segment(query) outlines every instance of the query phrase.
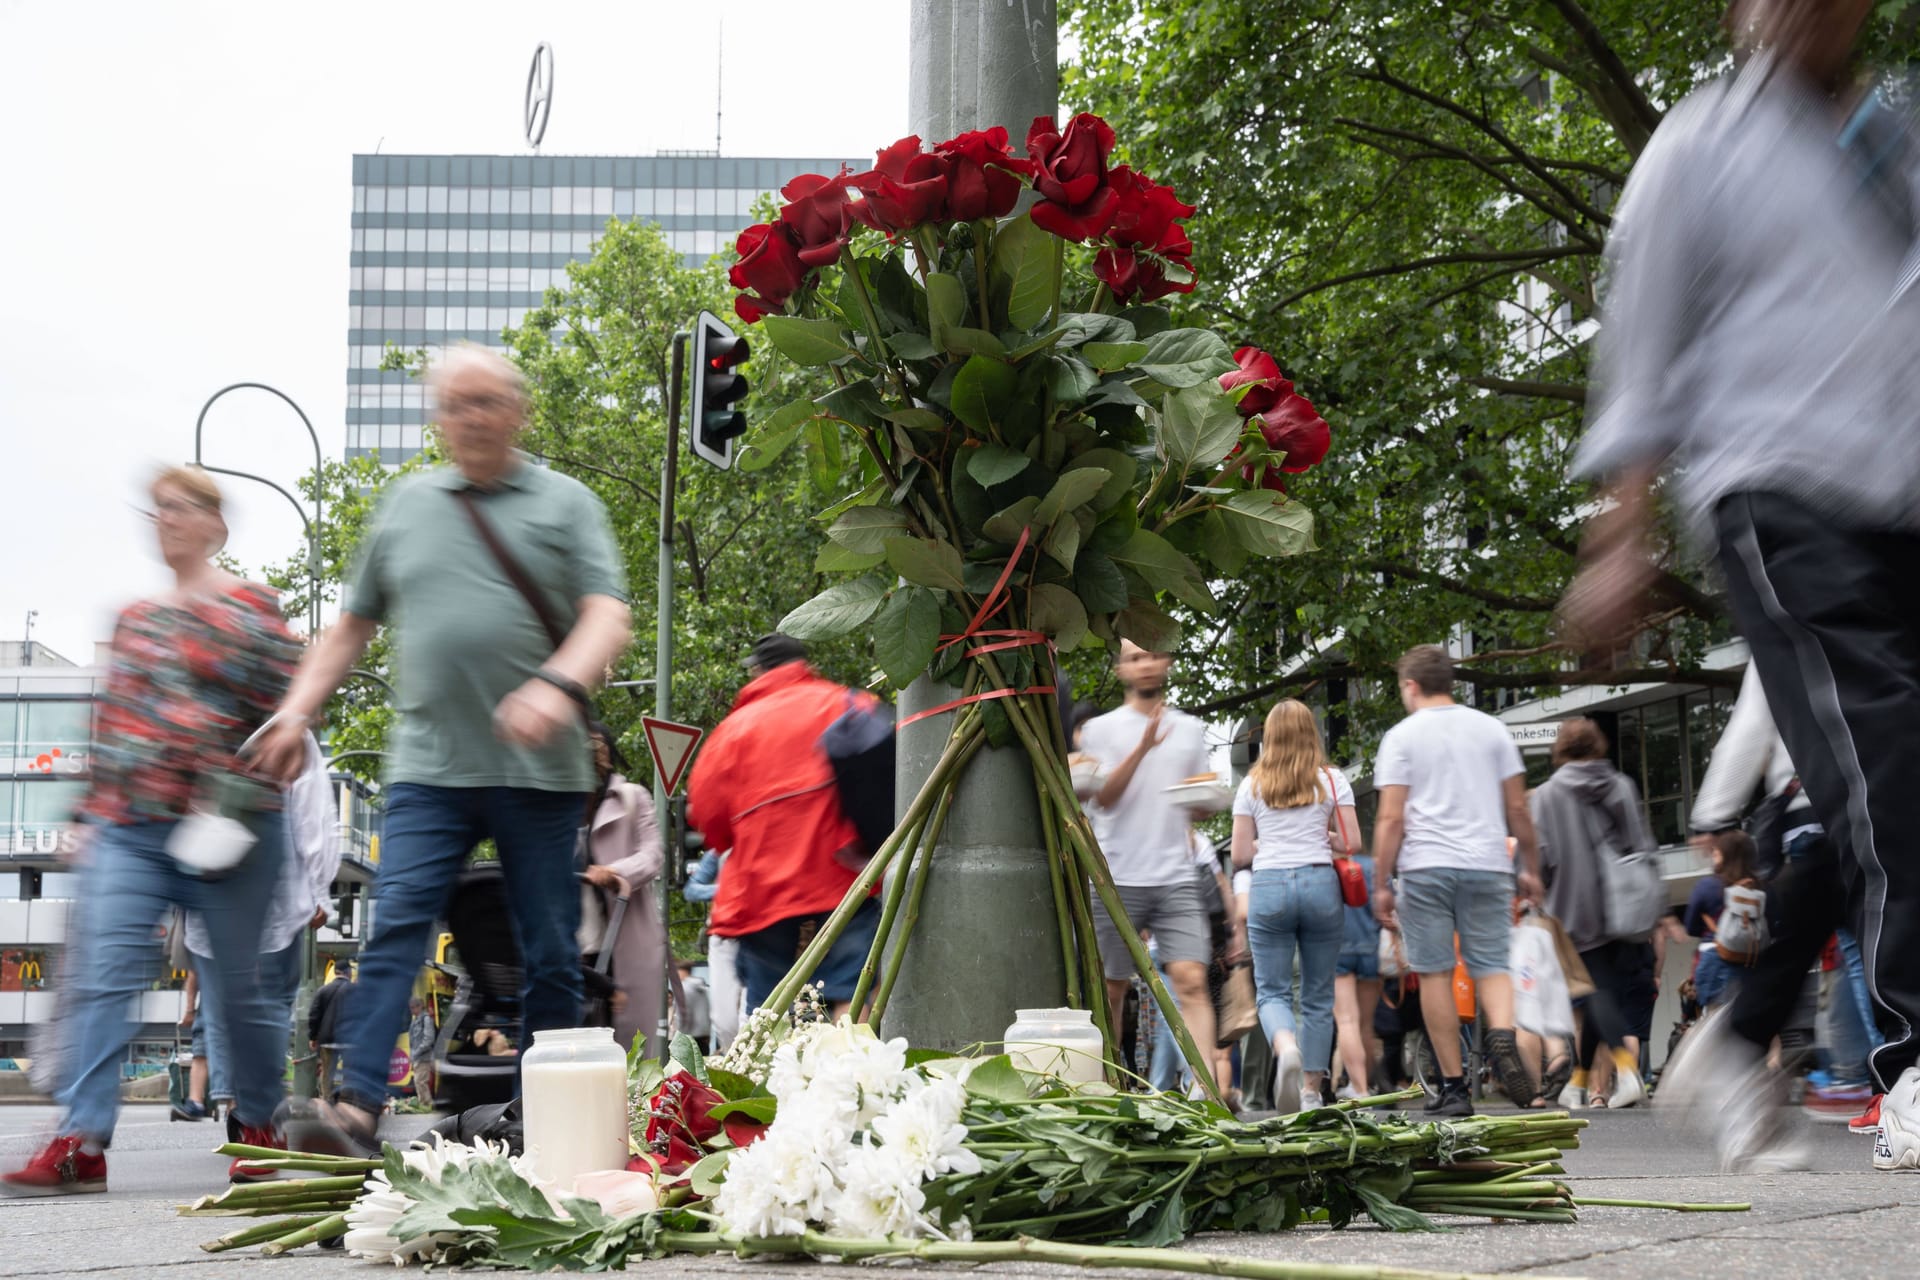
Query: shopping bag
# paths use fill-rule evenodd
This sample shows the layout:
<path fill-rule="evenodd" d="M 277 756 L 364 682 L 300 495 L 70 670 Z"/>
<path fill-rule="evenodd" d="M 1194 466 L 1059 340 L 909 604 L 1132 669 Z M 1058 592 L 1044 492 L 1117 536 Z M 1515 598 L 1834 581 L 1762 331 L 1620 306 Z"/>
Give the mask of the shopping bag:
<path fill-rule="evenodd" d="M 1225 1048 L 1236 1043 L 1259 1026 L 1257 1000 L 1251 965 L 1243 962 L 1225 968 L 1213 993 L 1216 1018 L 1216 1047 Z"/>
<path fill-rule="evenodd" d="M 1518 1027 L 1542 1036 L 1572 1036 L 1574 1032 L 1572 1007 L 1565 976 L 1560 966 L 1551 929 L 1534 917 L 1529 916 L 1521 920 L 1513 931 L 1510 946 L 1510 969 L 1514 996 L 1515 1022 Z"/>

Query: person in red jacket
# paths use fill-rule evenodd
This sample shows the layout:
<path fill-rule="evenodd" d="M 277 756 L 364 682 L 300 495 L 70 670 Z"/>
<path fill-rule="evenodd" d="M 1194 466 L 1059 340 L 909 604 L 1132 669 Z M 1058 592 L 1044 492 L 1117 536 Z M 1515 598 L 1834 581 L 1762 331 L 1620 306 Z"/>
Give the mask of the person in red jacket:
<path fill-rule="evenodd" d="M 832 769 L 819 740 L 826 729 L 860 699 L 872 705 L 872 697 L 820 677 L 808 666 L 804 647 L 792 637 L 773 633 L 756 642 L 746 662 L 749 679 L 695 761 L 688 788 L 688 823 L 702 834 L 709 849 L 732 850 L 709 915 L 709 933 L 738 940 L 737 968 L 749 1012 L 763 1003 L 858 877 L 867 855 L 850 820 L 842 812 Z M 870 896 L 822 962 L 814 977 L 836 1016 L 845 1011 L 876 931 L 879 903 Z"/>

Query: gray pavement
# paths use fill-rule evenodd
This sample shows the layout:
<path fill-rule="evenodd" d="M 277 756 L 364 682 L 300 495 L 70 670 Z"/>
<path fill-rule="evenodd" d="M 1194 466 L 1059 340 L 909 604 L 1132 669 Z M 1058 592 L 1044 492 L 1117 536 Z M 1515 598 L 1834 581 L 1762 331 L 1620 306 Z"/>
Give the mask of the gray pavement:
<path fill-rule="evenodd" d="M 1588 1208 L 1577 1225 L 1474 1224 L 1435 1235 L 1401 1235 L 1359 1226 L 1337 1233 L 1313 1227 L 1282 1235 L 1204 1237 L 1188 1247 L 1217 1254 L 1315 1264 L 1359 1264 L 1451 1273 L 1654 1278 L 1818 1276 L 1823 1280 L 1920 1275 L 1920 1176 L 1871 1172 L 1868 1141 L 1835 1124 L 1815 1127 L 1816 1169 L 1805 1174 L 1715 1177 L 1707 1152 L 1645 1110 L 1593 1113 L 1583 1148 L 1570 1154 L 1567 1166 L 1577 1195 L 1681 1201 L 1751 1201 L 1751 1213 L 1699 1215 L 1617 1208 Z M 250 1253 L 208 1256 L 196 1246 L 228 1229 L 220 1220 L 178 1218 L 173 1205 L 223 1185 L 224 1161 L 207 1150 L 219 1139 L 212 1125 L 169 1124 L 163 1107 L 128 1107 L 111 1153 L 111 1193 L 63 1200 L 0 1201 L 0 1276 L 241 1280 L 239 1268 L 270 1267 L 274 1277 L 373 1275 L 375 1265 L 311 1251 L 272 1261 Z M 0 1162 L 23 1160 L 54 1115 L 45 1107 L 0 1107 Z M 758 1264 L 715 1258 L 666 1260 L 634 1268 L 658 1277 L 739 1272 Z M 1070 1269 L 1010 1262 L 985 1269 L 1016 1275 L 1064 1275 Z M 927 1267 L 926 1273 L 960 1275 L 960 1269 Z"/>

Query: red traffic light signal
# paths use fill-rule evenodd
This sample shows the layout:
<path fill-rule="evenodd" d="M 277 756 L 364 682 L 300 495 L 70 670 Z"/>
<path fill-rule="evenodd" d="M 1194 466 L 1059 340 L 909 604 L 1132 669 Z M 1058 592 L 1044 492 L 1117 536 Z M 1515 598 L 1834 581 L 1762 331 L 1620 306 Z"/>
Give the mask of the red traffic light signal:
<path fill-rule="evenodd" d="M 731 468 L 732 441 L 747 430 L 745 414 L 734 406 L 748 394 L 749 380 L 736 369 L 750 357 L 748 340 L 735 334 L 727 324 L 704 310 L 696 319 L 693 332 L 694 349 L 691 418 L 692 451 L 719 468 Z"/>

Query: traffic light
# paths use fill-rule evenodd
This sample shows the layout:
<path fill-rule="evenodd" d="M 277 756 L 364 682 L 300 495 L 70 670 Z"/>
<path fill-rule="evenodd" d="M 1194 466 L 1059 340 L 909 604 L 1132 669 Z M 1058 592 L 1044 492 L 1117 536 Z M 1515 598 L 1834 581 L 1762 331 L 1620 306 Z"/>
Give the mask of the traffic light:
<path fill-rule="evenodd" d="M 743 434 L 747 426 L 745 415 L 734 406 L 748 393 L 748 380 L 735 370 L 749 358 L 749 346 L 745 338 L 736 336 L 730 327 L 709 312 L 700 312 L 693 330 L 692 423 L 692 448 L 696 454 L 723 470 L 731 468 L 733 439 Z"/>

